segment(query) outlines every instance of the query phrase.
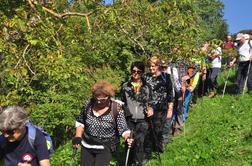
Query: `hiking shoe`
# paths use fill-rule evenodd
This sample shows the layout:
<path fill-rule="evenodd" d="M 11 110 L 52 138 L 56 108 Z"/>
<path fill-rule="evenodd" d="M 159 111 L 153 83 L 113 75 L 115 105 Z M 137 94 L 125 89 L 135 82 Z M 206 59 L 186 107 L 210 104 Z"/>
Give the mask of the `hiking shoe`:
<path fill-rule="evenodd" d="M 214 92 L 210 92 L 208 96 L 209 97 L 211 98 L 215 96 L 217 94 Z"/>

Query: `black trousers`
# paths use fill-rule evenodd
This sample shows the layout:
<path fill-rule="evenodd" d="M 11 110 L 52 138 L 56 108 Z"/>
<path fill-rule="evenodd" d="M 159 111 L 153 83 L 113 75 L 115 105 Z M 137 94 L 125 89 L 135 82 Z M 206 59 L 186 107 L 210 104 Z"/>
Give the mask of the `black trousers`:
<path fill-rule="evenodd" d="M 134 140 L 132 148 L 131 147 L 128 163 L 128 165 L 130 165 L 134 164 L 138 166 L 142 165 L 142 163 L 144 159 L 145 152 L 144 148 L 144 144 L 146 136 L 147 135 L 149 126 L 147 120 L 143 119 L 139 120 L 134 120 L 130 118 L 131 119 L 127 119 L 127 124 L 130 130 L 133 131 L 133 138 Z M 128 147 L 126 141 L 125 147 Z M 126 149 L 127 151 L 127 148 Z"/>
<path fill-rule="evenodd" d="M 81 151 L 81 166 L 108 166 L 110 162 L 111 159 L 112 161 L 112 154 L 109 148 L 108 147 L 104 147 L 106 148 L 102 150 L 96 149 L 89 149 L 82 146 Z"/>
<path fill-rule="evenodd" d="M 244 62 L 240 62 L 238 66 L 237 75 L 237 92 L 238 94 L 242 92 L 244 88 L 245 84 L 246 77 L 248 76 L 247 85 L 248 91 L 252 91 L 252 66 L 250 68 L 249 73 L 248 72 L 250 62 L 251 64 L 252 65 L 252 62 L 248 61 Z"/>
<path fill-rule="evenodd" d="M 161 108 L 161 109 L 157 107 L 158 108 L 154 108 L 154 114 L 152 118 L 150 119 L 149 120 L 150 127 L 148 133 L 146 140 L 145 147 L 147 155 L 150 155 L 152 151 L 161 152 L 162 152 L 162 146 L 164 142 L 163 137 L 164 132 L 164 127 L 166 120 L 167 110 Z M 166 108 L 168 107 L 164 107 L 162 108 Z"/>

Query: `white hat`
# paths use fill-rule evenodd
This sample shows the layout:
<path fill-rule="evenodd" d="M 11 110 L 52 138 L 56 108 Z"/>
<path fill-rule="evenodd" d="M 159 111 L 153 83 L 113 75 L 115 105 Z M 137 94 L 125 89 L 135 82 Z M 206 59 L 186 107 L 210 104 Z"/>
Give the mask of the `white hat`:
<path fill-rule="evenodd" d="M 236 39 L 237 41 L 241 39 L 242 38 L 244 38 L 244 34 L 242 33 L 238 33 L 236 37 Z"/>

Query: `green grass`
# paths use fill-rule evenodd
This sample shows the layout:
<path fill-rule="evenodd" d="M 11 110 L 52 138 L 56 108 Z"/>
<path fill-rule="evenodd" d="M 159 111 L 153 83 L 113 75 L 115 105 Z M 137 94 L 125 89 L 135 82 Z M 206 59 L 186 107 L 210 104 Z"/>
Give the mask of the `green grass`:
<path fill-rule="evenodd" d="M 168 144 L 166 151 L 161 155 L 162 163 L 161 165 L 159 161 L 154 159 L 149 162 L 148 166 L 156 165 L 173 166 L 251 166 L 252 164 L 252 97 L 247 94 L 238 96 L 230 95 L 234 90 L 234 81 L 234 70 L 231 70 L 230 81 L 229 79 L 227 93 L 222 99 L 222 91 L 217 97 L 213 98 L 204 97 L 199 100 L 197 106 L 190 109 L 188 118 L 185 125 L 185 131 L 180 136 L 174 137 L 172 143 Z M 227 75 L 227 71 L 222 72 L 218 81 L 222 85 L 219 87 L 223 87 L 224 79 Z"/>

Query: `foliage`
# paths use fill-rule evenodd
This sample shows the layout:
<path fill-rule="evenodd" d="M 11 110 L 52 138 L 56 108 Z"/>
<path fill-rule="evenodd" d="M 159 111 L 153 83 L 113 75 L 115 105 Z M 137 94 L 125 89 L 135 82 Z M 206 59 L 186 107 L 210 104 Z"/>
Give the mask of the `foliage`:
<path fill-rule="evenodd" d="M 128 68 L 133 60 L 145 60 L 150 56 L 155 54 L 165 59 L 179 59 L 192 57 L 191 50 L 205 40 L 210 40 L 213 36 L 219 39 L 218 33 L 225 32 L 217 26 L 212 26 L 213 18 L 218 20 L 218 25 L 224 24 L 222 12 L 223 5 L 217 0 L 193 0 L 151 1 L 127 1 L 123 3 L 116 1 L 114 5 L 105 6 L 98 0 L 86 1 L 76 1 L 70 6 L 66 1 L 60 0 L 53 1 L 17 0 L 2 0 L 0 10 L 0 34 L 3 38 L 0 38 L 0 102 L 3 107 L 15 104 L 23 106 L 29 111 L 33 123 L 43 126 L 52 135 L 56 147 L 63 145 L 73 136 L 74 117 L 77 115 L 82 104 L 90 95 L 90 87 L 97 79 L 106 79 L 113 83 L 118 89 L 125 78 Z M 204 35 L 208 30 L 210 35 Z"/>

